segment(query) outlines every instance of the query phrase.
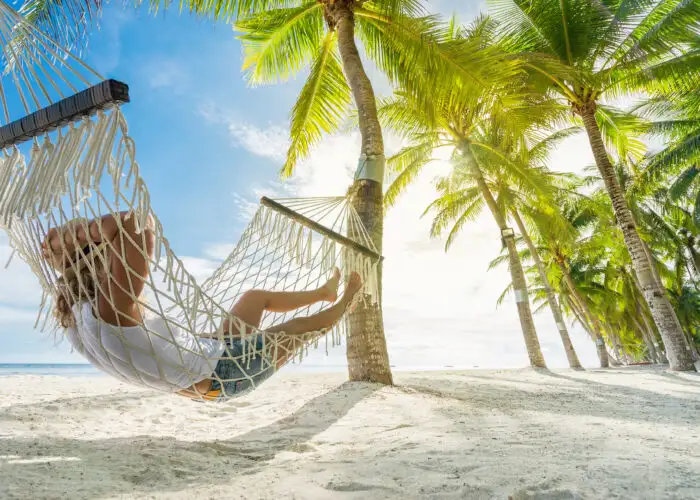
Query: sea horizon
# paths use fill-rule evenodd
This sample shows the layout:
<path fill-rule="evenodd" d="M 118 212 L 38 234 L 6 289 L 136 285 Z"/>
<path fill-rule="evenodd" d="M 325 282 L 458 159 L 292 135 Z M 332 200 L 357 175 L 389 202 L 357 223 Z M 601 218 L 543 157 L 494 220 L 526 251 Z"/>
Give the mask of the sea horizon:
<path fill-rule="evenodd" d="M 0 363 L 0 377 L 19 375 L 32 375 L 77 376 L 107 376 L 89 363 L 42 363 L 20 362 L 18 363 Z M 284 369 L 294 372 L 338 372 L 347 370 L 347 365 L 315 364 L 308 364 L 303 363 L 287 365 Z M 480 366 L 455 366 L 451 365 L 435 366 L 430 365 L 420 366 L 402 366 L 392 365 L 392 369 L 399 371 L 434 371 L 480 369 Z"/>

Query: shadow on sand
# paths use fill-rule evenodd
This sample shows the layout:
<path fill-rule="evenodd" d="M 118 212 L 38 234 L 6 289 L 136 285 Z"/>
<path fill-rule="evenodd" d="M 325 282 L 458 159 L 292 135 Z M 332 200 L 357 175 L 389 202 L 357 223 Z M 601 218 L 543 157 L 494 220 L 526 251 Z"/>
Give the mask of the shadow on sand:
<path fill-rule="evenodd" d="M 377 390 L 380 386 L 369 384 L 348 382 L 311 400 L 292 414 L 273 423 L 227 440 L 189 442 L 167 437 L 138 436 L 123 438 L 88 440 L 56 438 L 45 436 L 34 438 L 0 438 L 0 498 L 91 498 L 153 492 L 176 491 L 198 483 L 209 484 L 237 475 L 256 472 L 279 453 L 285 451 L 303 451 L 306 443 L 344 417 L 354 406 Z M 49 463 L 17 463 L 9 457 L 65 457 Z M 21 486 L 21 491 L 4 490 L 2 483 Z M 11 418 L 20 418 L 21 408 L 11 407 Z M 72 461 L 65 460 L 66 450 L 71 450 Z M 22 480 L 28 467 L 35 469 Z M 105 399 L 111 400 L 116 397 L 108 394 Z M 212 428 L 213 438 L 218 429 Z"/>
<path fill-rule="evenodd" d="M 674 407 L 700 412 L 700 375 L 692 374 L 679 375 L 658 369 L 626 369 L 594 370 L 598 380 L 586 379 L 585 372 L 571 371 L 562 373 L 545 370 L 534 370 L 538 378 L 533 378 L 531 370 L 526 380 L 519 380 L 516 372 L 509 376 L 465 372 L 450 379 L 441 379 L 440 385 L 433 385 L 428 377 L 406 377 L 402 389 L 409 392 L 414 391 L 467 404 L 464 409 L 491 411 L 495 409 L 514 416 L 521 412 L 545 412 L 566 415 L 577 415 L 655 423 L 669 423 L 688 424 L 688 413 L 671 411 Z M 643 371 L 663 379 L 664 383 L 677 386 L 674 390 L 678 395 L 657 392 L 637 387 L 619 385 L 604 380 L 607 375 L 612 379 L 621 373 L 638 375 Z M 562 382 L 548 384 L 547 379 L 557 379 Z M 691 386 L 697 390 L 690 391 Z"/>

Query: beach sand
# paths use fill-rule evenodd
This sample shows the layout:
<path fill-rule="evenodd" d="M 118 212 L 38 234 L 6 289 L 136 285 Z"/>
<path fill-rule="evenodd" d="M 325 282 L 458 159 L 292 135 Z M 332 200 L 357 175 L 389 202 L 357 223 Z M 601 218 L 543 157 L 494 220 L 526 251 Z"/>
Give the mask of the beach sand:
<path fill-rule="evenodd" d="M 658 368 L 640 367 L 606 370 L 537 372 L 530 370 L 396 373 L 396 387 L 344 382 L 345 374 L 279 374 L 256 392 L 225 404 L 201 403 L 124 385 L 106 377 L 13 376 L 0 378 L 0 498 L 39 499 L 49 498 L 306 499 L 482 499 L 613 499 L 700 499 L 700 376 L 674 373 Z"/>

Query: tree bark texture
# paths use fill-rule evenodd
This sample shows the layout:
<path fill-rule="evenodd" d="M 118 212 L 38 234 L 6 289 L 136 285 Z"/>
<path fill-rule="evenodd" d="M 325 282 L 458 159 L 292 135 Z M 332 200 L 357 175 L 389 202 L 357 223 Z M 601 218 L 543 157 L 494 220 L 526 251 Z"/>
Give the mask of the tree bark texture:
<path fill-rule="evenodd" d="M 531 366 L 539 368 L 546 368 L 546 364 L 542 354 L 540 345 L 531 311 L 527 288 L 527 283 L 515 243 L 514 238 L 510 237 L 505 239 L 509 257 L 509 266 L 522 332 Z M 490 191 L 476 160 L 472 158 L 471 164 L 475 179 L 488 206 L 499 228 L 503 230 L 508 227 L 506 221 Z"/>
<path fill-rule="evenodd" d="M 635 273 L 641 285 L 642 291 L 656 325 L 663 339 L 671 369 L 679 371 L 695 371 L 691 353 L 680 324 L 664 288 L 657 282 L 652 264 L 647 255 L 642 241 L 637 231 L 635 222 L 615 173 L 614 168 L 605 148 L 600 130 L 595 120 L 596 106 L 594 101 L 590 101 L 577 108 L 583 120 L 595 160 L 611 200 L 617 223 L 621 230 L 630 255 Z"/>
<path fill-rule="evenodd" d="M 517 210 L 513 210 L 512 215 L 530 251 L 541 279 L 545 288 L 548 302 L 564 347 L 570 368 L 575 369 L 582 369 L 581 365 L 573 345 L 560 307 L 550 283 L 543 263 L 536 248 L 529 235 L 520 215 Z"/>
<path fill-rule="evenodd" d="M 604 340 L 601 327 L 599 321 L 590 310 L 584 297 L 580 295 L 566 266 L 563 262 L 558 262 L 561 271 L 574 302 L 581 311 L 584 316 L 590 323 L 597 352 L 601 368 L 607 368 L 609 365 L 609 359 Z"/>
<path fill-rule="evenodd" d="M 355 42 L 353 2 L 346 1 L 336 1 L 329 9 L 338 35 L 338 45 L 345 74 L 352 92 L 358 111 L 362 145 L 361 154 L 368 156 L 384 156 L 384 147 L 381 126 L 378 118 L 375 95 L 370 81 L 366 73 Z M 347 355 L 350 380 L 373 382 L 391 385 L 393 381 L 384 331 L 381 301 L 382 279 L 382 271 L 380 262 L 378 272 L 380 296 L 378 304 L 373 306 L 365 305 L 362 301 L 357 308 L 349 317 L 349 330 L 347 336 Z M 380 182 L 368 180 L 357 180 L 351 188 L 354 207 L 369 233 L 378 252 L 382 253 L 383 241 L 383 188 Z"/>

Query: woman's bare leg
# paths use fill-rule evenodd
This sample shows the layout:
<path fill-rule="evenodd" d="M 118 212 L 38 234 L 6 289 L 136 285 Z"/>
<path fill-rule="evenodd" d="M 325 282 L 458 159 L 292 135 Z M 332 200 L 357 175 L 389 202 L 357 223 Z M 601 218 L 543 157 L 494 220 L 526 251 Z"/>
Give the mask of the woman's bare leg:
<path fill-rule="evenodd" d="M 285 333 L 278 346 L 277 368 L 283 366 L 305 342 L 314 339 L 304 338 L 304 334 L 320 331 L 331 327 L 340 320 L 354 297 L 361 287 L 362 283 L 359 274 L 352 273 L 347 284 L 341 300 L 329 308 L 309 317 L 296 318 L 284 323 L 274 326 L 267 330 L 268 333 Z"/>
<path fill-rule="evenodd" d="M 244 293 L 231 310 L 232 315 L 257 328 L 260 324 L 264 311 L 279 312 L 287 312 L 322 301 L 333 302 L 337 301 L 337 291 L 340 279 L 340 272 L 336 267 L 333 277 L 324 285 L 316 290 L 293 292 L 280 292 L 260 290 L 251 290 Z M 224 323 L 224 331 L 228 331 L 229 325 L 227 319 Z"/>
<path fill-rule="evenodd" d="M 352 273 L 348 281 L 341 300 L 329 308 L 312 316 L 296 318 L 288 322 L 277 325 L 267 330 L 268 333 L 284 332 L 284 336 L 278 344 L 278 355 L 275 369 L 281 368 L 303 346 L 305 341 L 314 340 L 304 336 L 304 334 L 330 328 L 342 317 L 346 309 L 362 285 L 360 277 L 357 273 Z M 232 310 L 232 313 L 253 326 L 258 326 L 264 309 L 251 308 L 243 310 L 240 300 Z M 191 398 L 198 398 L 207 393 L 211 386 L 212 381 L 208 378 L 178 393 Z M 319 290 L 330 286 L 337 298 L 337 290 L 340 274 L 337 270 L 332 279 Z M 319 292 L 317 290 L 310 292 L 298 292 L 286 293 L 289 295 Z M 256 316 L 250 316 L 250 314 L 257 315 L 257 323 L 252 322 Z M 224 322 L 224 327 L 228 329 L 228 320 Z M 285 292 L 271 292 L 276 295 L 283 294 Z M 325 300 L 325 297 L 314 301 Z M 238 307 L 239 313 L 235 313 Z"/>

